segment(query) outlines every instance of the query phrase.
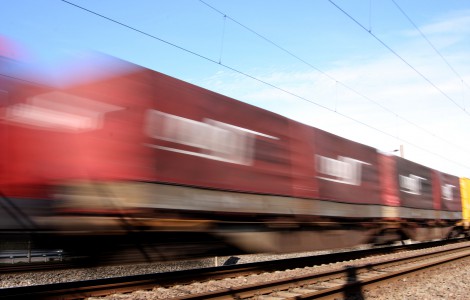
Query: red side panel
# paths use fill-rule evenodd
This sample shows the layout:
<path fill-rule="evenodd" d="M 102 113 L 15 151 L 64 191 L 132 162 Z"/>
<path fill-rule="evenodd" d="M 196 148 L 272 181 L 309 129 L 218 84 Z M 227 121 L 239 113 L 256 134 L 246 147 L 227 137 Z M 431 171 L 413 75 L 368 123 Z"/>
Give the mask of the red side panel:
<path fill-rule="evenodd" d="M 433 184 L 432 169 L 396 156 L 396 177 L 398 182 L 400 201 L 401 199 L 401 206 L 412 208 L 427 209 L 434 209 L 433 192 Z"/>
<path fill-rule="evenodd" d="M 396 172 L 396 163 L 395 156 L 391 156 L 379 154 L 380 175 L 380 179 L 383 204 L 389 206 L 400 206 L 400 199 L 398 193 L 398 188 Z"/>
<path fill-rule="evenodd" d="M 315 129 L 313 128 L 297 122 L 291 121 L 290 124 L 290 134 L 292 138 L 291 143 L 291 160 L 293 168 L 292 169 L 292 180 L 293 196 L 304 198 L 319 198 L 319 188 L 315 179 L 316 175 L 315 166 Z"/>
<path fill-rule="evenodd" d="M 460 189 L 460 185 L 459 178 L 455 176 L 437 171 L 433 171 L 438 182 L 435 189 L 437 192 L 438 197 L 437 200 L 439 204 L 439 208 L 440 210 L 457 212 L 462 211 L 461 196 Z"/>
<path fill-rule="evenodd" d="M 442 192 L 443 192 L 441 188 L 439 188 L 441 185 L 441 180 L 440 175 L 437 171 L 433 170 L 432 171 L 432 175 L 433 195 L 434 210 L 441 210 L 442 202 Z"/>
<path fill-rule="evenodd" d="M 340 137 L 321 130 L 311 128 L 312 132 L 309 138 L 314 139 L 315 149 L 315 176 L 319 191 L 319 198 L 324 199 L 345 202 L 365 204 L 381 204 L 378 164 L 378 155 L 375 149 Z"/>
<path fill-rule="evenodd" d="M 141 95 L 153 99 L 144 116 L 145 147 L 152 150 L 155 157 L 154 169 L 156 181 L 258 193 L 291 195 L 291 176 L 289 122 L 286 118 L 158 73 L 151 72 L 152 95 Z"/>
<path fill-rule="evenodd" d="M 10 106 L 23 102 L 23 100 L 49 91 L 48 88 L 25 83 L 1 76 L 0 79 L 0 138 L 2 146 L 0 148 L 0 190 L 3 194 L 11 196 L 24 196 L 38 198 L 45 198 L 48 192 L 43 188 L 47 185 L 40 173 L 46 169 L 50 169 L 55 168 L 50 159 L 54 154 L 54 152 L 50 153 L 46 147 L 54 147 L 56 137 L 53 134 L 45 136 L 44 132 L 33 131 L 29 128 L 16 126 L 4 120 L 11 116 Z M 48 156 L 49 160 L 45 164 L 43 158 Z"/>
<path fill-rule="evenodd" d="M 6 93 L 2 95 L 2 135 L 7 135 L 8 147 L 2 149 L 2 167 L 8 175 L 7 182 L 2 183 L 11 190 L 13 186 L 21 186 L 25 194 L 30 194 L 24 187 L 70 179 L 101 180 L 114 179 L 155 181 L 247 192 L 286 195 L 292 195 L 290 152 L 289 122 L 286 118 L 203 89 L 150 70 L 143 69 L 139 72 L 121 75 L 62 90 L 31 87 L 23 82 L 15 82 L 16 87 L 5 87 Z M 2 80 L 2 86 L 7 86 L 6 81 Z M 4 165 L 7 158 L 8 166 Z"/>

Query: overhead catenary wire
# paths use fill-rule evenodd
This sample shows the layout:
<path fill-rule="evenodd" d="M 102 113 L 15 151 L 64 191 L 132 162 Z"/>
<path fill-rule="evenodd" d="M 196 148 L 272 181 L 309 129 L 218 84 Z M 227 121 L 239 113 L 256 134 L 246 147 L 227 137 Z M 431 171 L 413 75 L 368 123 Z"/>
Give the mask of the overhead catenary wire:
<path fill-rule="evenodd" d="M 65 3 L 97 16 L 141 34 L 156 40 L 190 54 L 212 63 L 222 66 L 227 69 L 252 79 L 263 84 L 271 87 L 296 98 L 310 103 L 323 109 L 341 116 L 341 117 L 362 125 L 368 128 L 393 138 L 397 137 L 392 134 L 359 120 L 345 114 L 332 109 L 319 103 L 273 84 L 230 66 L 191 50 L 163 39 L 139 29 L 109 17 L 66 0 L 59 0 Z M 470 169 L 470 166 L 468 166 L 423 147 L 402 138 L 397 139 L 425 152 L 441 158 L 447 161 L 466 168 Z"/>
<path fill-rule="evenodd" d="M 329 2 L 349 18 L 355 23 L 369 34 L 382 45 L 403 62 L 416 73 L 427 82 L 435 89 L 446 98 L 463 111 L 466 115 L 470 117 L 470 113 L 442 90 L 423 74 L 410 63 L 406 60 L 394 50 L 386 43 L 371 31 L 370 31 L 362 24 L 332 0 L 328 0 Z"/>
<path fill-rule="evenodd" d="M 414 27 L 420 34 L 422 37 L 430 46 L 436 53 L 445 63 L 454 74 L 459 78 L 462 83 L 463 84 L 470 88 L 470 86 L 463 78 L 448 61 L 440 52 L 434 45 L 426 36 L 406 13 L 398 4 L 395 0 L 391 0 L 398 9 L 405 17 Z"/>
<path fill-rule="evenodd" d="M 469 152 L 470 150 L 463 147 L 449 140 L 439 136 L 425 128 L 391 110 L 391 109 L 365 95 L 335 78 L 309 62 L 295 54 L 291 51 L 282 46 L 249 27 L 243 24 L 237 20 L 211 5 L 203 0 L 198 1 L 221 15 L 225 18 L 230 20 L 263 40 L 306 65 L 331 80 L 335 82 L 335 89 L 337 89 L 339 85 L 359 96 L 378 106 L 385 111 L 391 114 L 410 125 L 415 127 L 436 139 L 458 148 L 463 151 Z M 370 12 L 372 9 L 372 5 L 370 2 Z M 334 111 L 337 111 L 336 102 Z M 372 19 L 370 15 L 368 19 Z M 372 25 L 370 25 L 370 31 Z"/>

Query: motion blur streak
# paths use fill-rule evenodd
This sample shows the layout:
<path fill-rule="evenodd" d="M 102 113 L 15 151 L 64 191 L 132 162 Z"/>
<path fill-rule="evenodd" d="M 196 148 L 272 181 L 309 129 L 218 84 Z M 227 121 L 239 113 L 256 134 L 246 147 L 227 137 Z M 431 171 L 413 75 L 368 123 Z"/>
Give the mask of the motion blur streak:
<path fill-rule="evenodd" d="M 52 130 L 59 131 L 80 132 L 99 129 L 102 128 L 104 113 L 124 109 L 119 107 L 64 93 L 58 91 L 54 91 L 27 99 L 27 104 L 20 103 L 8 107 L 6 113 L 6 120 L 12 122 L 16 122 Z"/>
<path fill-rule="evenodd" d="M 469 233 L 466 181 L 399 157 L 384 155 L 375 149 L 198 87 L 154 71 L 99 54 L 75 55 L 80 61 L 65 64 L 60 68 L 40 68 L 40 64 L 14 60 L 3 48 L 0 60 L 0 135 L 2 142 L 0 149 L 0 229 L 3 241 L 19 236 L 57 248 L 96 253 L 98 248 L 113 251 L 120 247 L 147 248 L 144 256 L 149 260 L 155 253 L 159 259 L 174 251 L 185 256 L 231 248 L 240 251 L 266 251 L 285 252 L 344 247 L 367 243 L 386 243 L 407 239 L 420 241 L 445 238 Z"/>
<path fill-rule="evenodd" d="M 201 122 L 164 113 L 155 110 L 151 110 L 147 112 L 146 125 L 146 131 L 149 136 L 153 138 L 193 147 L 200 149 L 200 152 L 187 151 L 179 149 L 166 147 L 155 145 L 147 145 L 156 148 L 171 151 L 222 161 L 246 165 L 252 165 L 255 135 L 264 136 L 273 139 L 278 138 L 210 119 L 205 119 Z"/>

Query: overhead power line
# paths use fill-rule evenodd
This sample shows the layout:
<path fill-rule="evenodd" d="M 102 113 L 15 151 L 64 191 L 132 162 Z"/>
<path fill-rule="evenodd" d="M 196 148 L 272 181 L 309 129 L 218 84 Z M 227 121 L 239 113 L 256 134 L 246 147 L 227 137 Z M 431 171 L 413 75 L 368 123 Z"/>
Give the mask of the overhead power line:
<path fill-rule="evenodd" d="M 369 30 L 357 20 L 333 1 L 332 0 L 328 0 L 329 2 L 349 18 L 355 23 L 369 34 L 387 49 L 397 57 L 416 73 L 421 77 L 433 87 L 446 98 L 463 111 L 467 115 L 470 117 L 470 112 L 469 112 L 443 91 L 429 79 L 425 75 L 420 72 L 412 65 L 395 51 L 387 44 L 383 41 L 377 36 Z"/>
<path fill-rule="evenodd" d="M 220 10 L 209 4 L 203 0 L 198 0 L 200 2 L 224 17 L 224 20 L 228 19 L 275 47 L 320 73 L 329 79 L 333 81 L 359 96 L 373 103 L 378 106 L 385 111 L 391 114 L 410 125 L 415 127 L 436 139 L 440 140 L 446 143 L 462 150 L 468 152 L 469 150 L 462 147 L 449 140 L 438 136 L 434 133 L 423 127 L 409 120 L 398 114 L 382 104 L 370 98 L 323 71 L 306 60 L 293 53 L 293 52 L 283 47 L 277 43 L 268 38 L 249 27 L 243 24 Z M 224 25 L 225 28 L 225 22 Z"/>
<path fill-rule="evenodd" d="M 395 0 L 391 0 L 395 5 L 398 9 L 408 20 L 415 28 L 420 34 L 423 38 L 445 63 L 450 69 L 461 81 L 463 83 L 468 87 L 470 88 L 468 84 L 458 72 L 452 66 L 440 52 L 426 36 L 412 20 L 405 12 L 396 2 Z"/>
<path fill-rule="evenodd" d="M 66 0 L 59 0 L 68 4 L 109 21 L 146 36 L 176 48 L 182 51 L 193 55 L 215 64 L 222 66 L 227 69 L 252 79 L 263 84 L 271 87 L 296 98 L 310 103 L 328 111 L 337 114 L 344 118 L 359 124 L 390 137 L 397 138 L 396 136 L 352 117 L 334 110 L 330 108 L 305 97 L 299 95 L 270 83 L 254 76 L 234 68 L 191 50 L 185 48 L 148 33 L 134 27 L 101 14 Z M 447 161 L 470 169 L 470 167 L 437 153 L 402 138 L 398 138 L 399 140 L 425 152 L 441 158 Z"/>

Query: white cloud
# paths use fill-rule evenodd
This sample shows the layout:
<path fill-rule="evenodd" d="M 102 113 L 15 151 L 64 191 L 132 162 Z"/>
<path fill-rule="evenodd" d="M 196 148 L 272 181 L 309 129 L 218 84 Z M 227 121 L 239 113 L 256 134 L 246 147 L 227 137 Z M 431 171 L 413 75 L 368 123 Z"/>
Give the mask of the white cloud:
<path fill-rule="evenodd" d="M 462 37 L 470 32 L 470 10 L 464 10 L 449 14 L 445 16 L 433 23 L 422 26 L 421 31 L 426 35 L 436 35 L 440 36 L 444 35 L 451 34 L 456 37 L 459 36 L 461 40 L 465 37 Z"/>

